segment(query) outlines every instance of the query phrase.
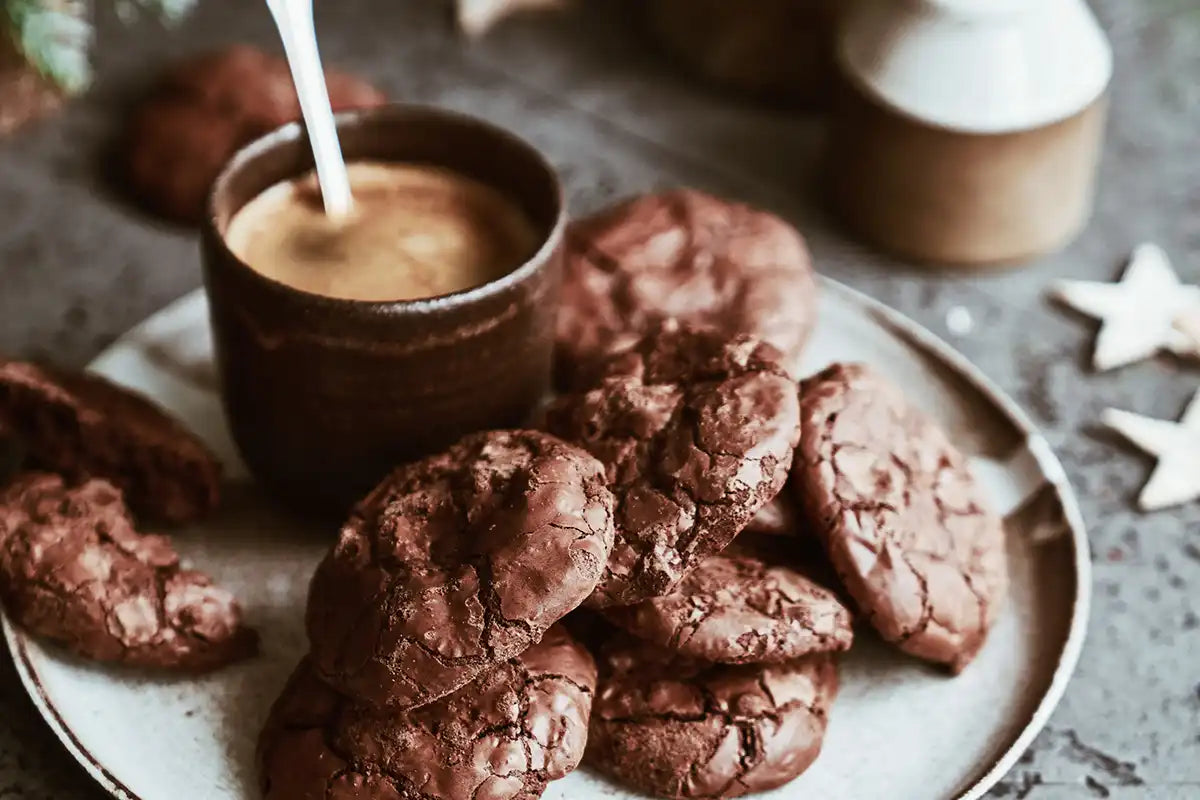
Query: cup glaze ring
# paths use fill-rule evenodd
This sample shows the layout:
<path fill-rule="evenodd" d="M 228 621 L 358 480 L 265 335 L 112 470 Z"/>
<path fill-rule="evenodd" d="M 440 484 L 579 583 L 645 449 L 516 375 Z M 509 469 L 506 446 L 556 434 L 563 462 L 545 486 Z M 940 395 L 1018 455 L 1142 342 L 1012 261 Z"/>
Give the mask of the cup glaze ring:
<path fill-rule="evenodd" d="M 201 236 L 203 267 L 223 402 L 235 441 L 249 469 L 266 488 L 292 505 L 336 511 L 345 509 L 393 466 L 442 449 L 470 431 L 525 425 L 549 389 L 566 215 L 559 177 L 543 155 L 521 139 L 486 122 L 445 110 L 407 105 L 392 105 L 337 115 L 338 130 L 346 159 L 413 163 L 443 167 L 490 185 L 523 209 L 539 232 L 541 246 L 527 261 L 500 278 L 471 289 L 429 299 L 382 302 L 337 299 L 301 291 L 261 275 L 232 253 L 223 236 L 233 215 L 266 188 L 311 170 L 314 162 L 302 127 L 294 122 L 260 138 L 236 153 L 213 184 Z"/>

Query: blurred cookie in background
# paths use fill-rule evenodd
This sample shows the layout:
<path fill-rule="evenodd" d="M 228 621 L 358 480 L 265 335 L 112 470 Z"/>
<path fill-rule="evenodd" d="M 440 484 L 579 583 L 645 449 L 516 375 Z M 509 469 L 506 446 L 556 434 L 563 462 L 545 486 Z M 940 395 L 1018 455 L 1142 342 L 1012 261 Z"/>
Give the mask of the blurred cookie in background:
<path fill-rule="evenodd" d="M 173 66 L 133 111 L 120 146 L 120 166 L 126 187 L 148 211 L 177 222 L 196 225 L 203 216 L 208 189 L 228 159 L 242 146 L 284 124 L 300 118 L 300 107 L 288 67 L 283 59 L 245 45 L 238 45 L 189 58 Z M 347 73 L 325 70 L 330 99 L 335 111 L 377 106 L 387 101 L 383 93 L 363 80 Z"/>

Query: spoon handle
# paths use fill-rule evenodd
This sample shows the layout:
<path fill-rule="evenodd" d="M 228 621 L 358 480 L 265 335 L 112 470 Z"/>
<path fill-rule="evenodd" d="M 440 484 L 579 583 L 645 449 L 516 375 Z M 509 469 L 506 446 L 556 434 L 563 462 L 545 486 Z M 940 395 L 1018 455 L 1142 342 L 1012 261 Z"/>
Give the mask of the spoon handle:
<path fill-rule="evenodd" d="M 267 4 L 278 27 L 297 92 L 303 117 L 314 156 L 317 175 L 327 215 L 334 218 L 344 217 L 353 210 L 353 199 L 322 67 L 314 28 L 312 0 L 267 0 Z"/>

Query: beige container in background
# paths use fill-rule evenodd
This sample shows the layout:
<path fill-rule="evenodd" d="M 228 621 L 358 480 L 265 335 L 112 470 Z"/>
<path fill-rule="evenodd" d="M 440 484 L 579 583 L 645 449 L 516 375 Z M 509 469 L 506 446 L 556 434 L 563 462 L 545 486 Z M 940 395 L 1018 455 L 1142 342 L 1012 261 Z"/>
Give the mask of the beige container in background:
<path fill-rule="evenodd" d="M 1104 93 L 1111 75 L 1111 50 L 1084 0 L 863 0 L 848 14 L 838 40 L 837 57 L 847 80 L 831 123 L 828 166 L 833 203 L 847 224 L 866 239 L 898 255 L 922 261 L 965 264 L 1012 262 L 1055 250 L 1072 241 L 1090 217 L 1106 107 Z"/>

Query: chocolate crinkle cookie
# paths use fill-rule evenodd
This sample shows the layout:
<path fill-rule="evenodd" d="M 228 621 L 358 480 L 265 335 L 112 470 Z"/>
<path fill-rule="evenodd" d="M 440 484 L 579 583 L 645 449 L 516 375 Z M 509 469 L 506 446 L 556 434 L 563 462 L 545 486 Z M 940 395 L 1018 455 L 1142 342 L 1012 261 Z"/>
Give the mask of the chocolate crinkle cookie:
<path fill-rule="evenodd" d="M 785 366 L 794 373 L 816 318 L 817 287 L 808 251 L 802 237 L 792 226 L 775 215 L 689 189 L 640 196 L 572 224 L 567 231 L 564 283 L 557 327 L 556 373 L 560 386 L 586 389 L 596 360 L 639 339 L 655 323 L 667 318 L 716 328 L 727 336 L 751 334 L 780 348 Z"/>
<path fill-rule="evenodd" d="M 55 642 L 85 658 L 134 666 L 193 671 L 213 669 L 255 654 L 258 637 L 242 624 L 241 612 L 234 598 L 201 573 L 181 568 L 178 556 L 166 537 L 136 533 L 119 489 L 102 480 L 90 480 L 72 488 L 56 475 L 27 472 L 0 494 L 0 594 L 10 618 L 32 634 Z"/>
<path fill-rule="evenodd" d="M 839 687 L 834 657 L 824 654 L 776 665 L 715 665 L 683 657 L 620 635 L 603 646 L 597 656 L 600 676 L 590 725 L 587 762 L 633 788 L 657 797 L 688 800 L 728 798 L 776 788 L 801 775 L 819 756 L 830 710 Z"/>
<path fill-rule="evenodd" d="M 962 453 L 951 444 L 943 430 L 910 403 L 895 385 L 862 364 L 836 364 L 802 383 L 802 438 L 791 480 L 848 592 L 882 637 L 914 655 L 961 670 L 979 651 L 1002 603 L 1008 580 L 1002 521 L 990 511 Z"/>
<path fill-rule="evenodd" d="M 321 677 L 346 694 L 378 707 L 411 708 L 438 699 L 537 642 L 547 628 L 581 603 L 599 582 L 613 543 L 613 497 L 605 485 L 602 465 L 585 451 L 546 434 L 532 431 L 494 431 L 469 436 L 442 454 L 399 468 L 359 504 L 342 530 L 338 543 L 316 571 L 310 592 L 307 621 L 315 668 Z"/>
<path fill-rule="evenodd" d="M 72 374 L 25 362 L 0 361 L 0 427 L 9 429 L 31 467 L 58 473 L 74 481 L 91 477 L 102 478 L 117 486 L 137 513 L 166 523 L 183 523 L 202 517 L 216 507 L 219 498 L 220 466 L 199 439 L 146 398 L 96 375 L 82 373 Z"/>
<path fill-rule="evenodd" d="M 834 593 L 787 566 L 769 563 L 748 553 L 727 551 L 704 560 L 668 594 L 634 605 L 606 609 L 607 620 L 643 639 L 687 656 L 722 663 L 780 663 L 814 653 L 845 651 L 853 642 L 852 616 Z"/>
<path fill-rule="evenodd" d="M 203 218 L 208 189 L 228 159 L 245 144 L 300 116 L 300 107 L 287 63 L 281 58 L 241 44 L 217 51 L 195 56 L 178 64 L 161 80 L 135 110 L 125 135 L 122 160 L 128 185 L 150 210 L 181 223 L 196 224 Z M 385 95 L 367 83 L 346 73 L 325 72 L 331 103 L 336 111 L 384 104 Z"/>
<path fill-rule="evenodd" d="M 536 800 L 549 783 L 573 771 L 583 756 L 597 672 L 590 654 L 557 625 L 538 643 L 518 656 L 496 666 L 454 694 L 408 712 L 380 713 L 339 695 L 320 680 L 308 659 L 301 663 L 275 705 L 260 738 L 258 754 L 261 786 L 265 800 L 356 798 L 368 800 Z"/>
<path fill-rule="evenodd" d="M 669 592 L 697 563 L 723 549 L 784 484 L 799 434 L 797 391 L 776 348 L 745 335 L 730 337 L 718 332 L 691 328 L 669 321 L 656 326 L 632 348 L 611 358 L 601 369 L 602 379 L 593 390 L 560 397 L 547 412 L 549 430 L 586 448 L 604 464 L 616 501 L 616 543 L 599 586 L 588 604 L 594 607 L 631 604 Z"/>

